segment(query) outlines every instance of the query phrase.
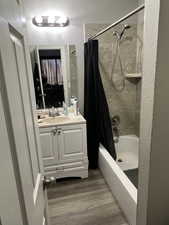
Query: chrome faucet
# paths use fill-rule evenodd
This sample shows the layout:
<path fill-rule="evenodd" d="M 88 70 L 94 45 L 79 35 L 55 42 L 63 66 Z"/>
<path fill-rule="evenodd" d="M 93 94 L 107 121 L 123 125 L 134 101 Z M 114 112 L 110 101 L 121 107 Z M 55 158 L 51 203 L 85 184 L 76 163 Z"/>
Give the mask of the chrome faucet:
<path fill-rule="evenodd" d="M 57 108 L 51 107 L 53 108 L 49 109 L 49 117 L 52 117 L 59 116 L 59 112 L 58 112 Z"/>

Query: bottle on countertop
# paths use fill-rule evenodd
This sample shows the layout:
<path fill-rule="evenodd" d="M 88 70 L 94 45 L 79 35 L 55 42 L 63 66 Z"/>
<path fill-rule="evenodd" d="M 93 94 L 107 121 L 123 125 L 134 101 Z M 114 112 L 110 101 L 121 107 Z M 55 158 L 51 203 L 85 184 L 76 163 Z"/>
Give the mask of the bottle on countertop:
<path fill-rule="evenodd" d="M 63 109 L 64 115 L 68 115 L 68 108 L 66 103 L 64 101 L 63 104 Z"/>
<path fill-rule="evenodd" d="M 75 97 L 71 97 L 71 99 L 70 100 L 73 111 L 73 112 L 76 117 L 79 113 L 78 103 L 78 99 Z"/>

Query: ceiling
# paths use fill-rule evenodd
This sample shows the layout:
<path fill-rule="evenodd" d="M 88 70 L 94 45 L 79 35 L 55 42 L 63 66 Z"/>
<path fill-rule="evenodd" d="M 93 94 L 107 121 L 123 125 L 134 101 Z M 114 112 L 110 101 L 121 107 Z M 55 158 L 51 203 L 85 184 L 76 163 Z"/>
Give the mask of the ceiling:
<path fill-rule="evenodd" d="M 72 23 L 81 23 L 94 22 L 92 23 L 98 22 L 103 22 L 101 23 L 113 21 L 111 20 L 113 19 L 117 19 L 130 11 L 138 6 L 138 0 L 24 0 L 25 8 L 26 15 L 27 19 L 31 19 L 33 16 L 37 15 L 58 14 L 63 14 L 69 17 Z"/>

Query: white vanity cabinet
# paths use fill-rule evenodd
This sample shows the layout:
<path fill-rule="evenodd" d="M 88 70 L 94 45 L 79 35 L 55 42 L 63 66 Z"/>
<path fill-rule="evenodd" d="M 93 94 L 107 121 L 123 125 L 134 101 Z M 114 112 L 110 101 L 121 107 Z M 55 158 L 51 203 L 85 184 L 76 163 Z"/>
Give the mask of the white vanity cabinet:
<path fill-rule="evenodd" d="M 57 178 L 66 177 L 80 177 L 84 178 L 88 177 L 88 162 L 87 155 L 86 132 L 86 124 L 83 119 L 83 123 L 76 123 L 58 124 L 46 127 L 40 127 L 40 136 L 41 142 L 42 152 L 44 167 L 44 171 L 46 176 L 53 176 Z"/>

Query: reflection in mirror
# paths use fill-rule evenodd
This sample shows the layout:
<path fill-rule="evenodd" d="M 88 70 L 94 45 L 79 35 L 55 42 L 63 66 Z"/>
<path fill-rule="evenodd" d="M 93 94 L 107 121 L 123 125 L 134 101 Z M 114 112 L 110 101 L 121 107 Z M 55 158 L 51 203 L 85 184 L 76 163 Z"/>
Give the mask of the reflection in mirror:
<path fill-rule="evenodd" d="M 69 106 L 69 100 L 71 96 L 77 97 L 78 93 L 77 88 L 78 83 L 77 78 L 77 64 L 76 49 L 74 45 L 70 45 L 62 47 L 47 46 L 37 47 L 31 47 L 31 57 L 33 73 L 36 101 L 37 109 L 43 109 L 47 108 L 56 107 L 55 108 L 63 106 L 63 102 L 66 102 Z"/>

